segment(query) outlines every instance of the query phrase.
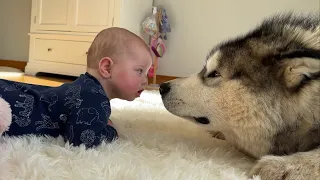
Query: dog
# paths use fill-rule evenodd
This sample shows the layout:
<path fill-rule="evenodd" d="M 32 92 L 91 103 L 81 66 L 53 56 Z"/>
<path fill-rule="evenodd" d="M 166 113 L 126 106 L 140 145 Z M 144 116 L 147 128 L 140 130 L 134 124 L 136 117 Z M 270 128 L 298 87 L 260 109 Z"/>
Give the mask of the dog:
<path fill-rule="evenodd" d="M 196 74 L 183 78 L 175 79 L 161 84 L 159 90 L 165 108 L 174 115 L 193 121 L 214 134 L 221 134 L 223 139 L 231 143 L 238 149 L 249 156 L 256 159 L 256 163 L 248 174 L 249 178 L 259 174 L 262 180 L 306 179 L 311 180 L 320 179 L 320 37 L 319 14 L 295 14 L 291 12 L 289 13 L 276 14 L 264 19 L 261 23 L 247 33 L 221 43 L 217 44 L 208 54 L 202 70 Z"/>

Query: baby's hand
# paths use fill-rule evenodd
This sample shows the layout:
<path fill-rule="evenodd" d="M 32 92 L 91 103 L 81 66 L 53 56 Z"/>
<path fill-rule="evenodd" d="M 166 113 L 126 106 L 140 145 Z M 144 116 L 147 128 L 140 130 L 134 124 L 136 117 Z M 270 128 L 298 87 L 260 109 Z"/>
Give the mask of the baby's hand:
<path fill-rule="evenodd" d="M 109 119 L 107 124 L 113 127 L 114 129 L 114 126 L 111 120 Z"/>

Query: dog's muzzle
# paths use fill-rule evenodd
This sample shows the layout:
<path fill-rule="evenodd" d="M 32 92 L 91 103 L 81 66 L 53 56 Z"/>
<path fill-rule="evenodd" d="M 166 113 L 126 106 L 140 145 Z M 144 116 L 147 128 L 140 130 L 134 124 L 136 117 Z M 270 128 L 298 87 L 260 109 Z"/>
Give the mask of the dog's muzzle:
<path fill-rule="evenodd" d="M 168 83 L 161 83 L 160 86 L 159 91 L 162 96 L 166 95 L 170 90 L 171 89 L 170 84 L 171 83 L 166 82 Z"/>
<path fill-rule="evenodd" d="M 166 83 L 161 83 L 160 86 L 159 91 L 163 99 L 170 91 L 171 89 L 171 86 L 169 82 L 164 82 Z M 203 124 L 209 124 L 210 122 L 208 118 L 206 117 L 192 117 L 188 116 L 190 117 L 181 116 L 184 117 L 187 119 L 195 121 L 198 123 Z"/>

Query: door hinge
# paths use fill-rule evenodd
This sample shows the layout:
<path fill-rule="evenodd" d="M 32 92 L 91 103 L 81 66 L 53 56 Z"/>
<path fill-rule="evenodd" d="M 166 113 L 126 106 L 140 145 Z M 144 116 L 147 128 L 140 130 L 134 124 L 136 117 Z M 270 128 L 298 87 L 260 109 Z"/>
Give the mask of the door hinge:
<path fill-rule="evenodd" d="M 34 16 L 34 23 L 36 23 L 36 16 Z"/>
<path fill-rule="evenodd" d="M 114 18 L 113 16 L 112 22 L 112 26 L 114 26 Z"/>

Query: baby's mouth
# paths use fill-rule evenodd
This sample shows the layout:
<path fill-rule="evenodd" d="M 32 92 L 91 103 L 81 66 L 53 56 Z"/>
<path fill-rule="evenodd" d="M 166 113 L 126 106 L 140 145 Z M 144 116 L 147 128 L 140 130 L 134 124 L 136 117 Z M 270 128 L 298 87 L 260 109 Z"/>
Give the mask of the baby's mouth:
<path fill-rule="evenodd" d="M 139 96 L 144 90 L 139 90 L 138 92 Z"/>

